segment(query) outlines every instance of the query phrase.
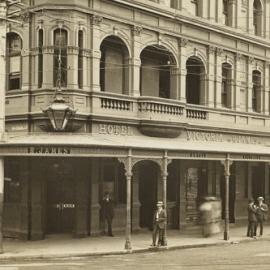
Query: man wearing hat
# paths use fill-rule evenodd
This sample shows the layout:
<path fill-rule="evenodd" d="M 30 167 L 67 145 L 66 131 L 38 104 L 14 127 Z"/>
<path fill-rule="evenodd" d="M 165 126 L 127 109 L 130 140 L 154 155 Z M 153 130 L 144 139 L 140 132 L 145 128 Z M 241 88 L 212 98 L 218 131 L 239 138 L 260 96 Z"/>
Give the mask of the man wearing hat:
<path fill-rule="evenodd" d="M 163 203 L 162 201 L 158 201 L 157 204 L 157 208 L 155 212 L 154 211 L 153 224 L 153 236 L 152 234 L 153 241 L 152 246 L 156 246 L 156 241 L 158 235 L 158 246 L 165 246 L 166 244 L 164 240 L 164 236 L 167 218 L 167 216 L 165 211 L 163 208 Z"/>
<path fill-rule="evenodd" d="M 247 236 L 252 238 L 255 237 L 255 229 L 257 226 L 257 216 L 256 218 L 257 207 L 255 203 L 254 202 L 253 198 L 251 198 L 249 199 L 248 210 L 248 223 Z"/>
<path fill-rule="evenodd" d="M 264 202 L 263 203 L 264 199 L 263 197 L 258 197 L 257 200 L 257 211 L 256 209 L 257 225 L 259 225 L 260 227 L 260 236 L 264 235 L 263 234 L 263 224 L 266 218 L 266 215 L 268 211 L 268 207 Z M 256 234 L 257 226 L 255 228 L 255 236 Z"/>
<path fill-rule="evenodd" d="M 113 236 L 112 231 L 112 222 L 114 215 L 114 205 L 113 201 L 110 196 L 109 192 L 105 192 L 104 196 L 101 202 L 101 210 L 102 218 L 104 222 L 104 234 L 105 232 L 105 222 L 107 222 L 108 228 L 108 236 Z"/>

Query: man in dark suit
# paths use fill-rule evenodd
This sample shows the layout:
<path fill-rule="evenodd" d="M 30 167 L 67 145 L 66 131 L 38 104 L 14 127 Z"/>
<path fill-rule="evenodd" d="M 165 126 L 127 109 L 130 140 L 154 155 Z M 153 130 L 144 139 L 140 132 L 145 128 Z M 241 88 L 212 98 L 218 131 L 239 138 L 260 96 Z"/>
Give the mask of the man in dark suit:
<path fill-rule="evenodd" d="M 108 228 L 108 236 L 113 236 L 112 231 L 112 222 L 114 215 L 114 204 L 109 194 L 109 192 L 105 192 L 104 196 L 101 202 L 101 209 L 102 217 L 104 221 L 105 222 L 107 222 Z M 104 225 L 105 228 L 105 225 L 104 223 Z"/>
<path fill-rule="evenodd" d="M 253 198 L 249 199 L 248 210 L 248 223 L 247 236 L 252 238 L 255 237 L 256 233 L 255 231 L 257 224 L 257 216 L 256 218 L 257 206 L 255 204 Z"/>
<path fill-rule="evenodd" d="M 164 246 L 166 245 L 164 237 L 165 229 L 166 225 L 167 217 L 165 210 L 163 208 L 163 203 L 159 201 L 158 203 L 157 201 L 157 208 L 155 212 L 154 211 L 153 224 L 153 233 L 152 237 L 153 241 L 151 246 L 156 246 L 156 241 L 158 235 L 158 246 Z"/>
<path fill-rule="evenodd" d="M 257 200 L 257 212 L 256 210 L 257 223 L 255 227 L 255 234 L 256 236 L 257 225 L 261 226 L 260 227 L 260 236 L 264 235 L 263 234 L 263 224 L 266 219 L 266 215 L 268 211 L 268 207 L 267 204 L 264 203 L 264 198 L 262 197 L 258 197 Z"/>

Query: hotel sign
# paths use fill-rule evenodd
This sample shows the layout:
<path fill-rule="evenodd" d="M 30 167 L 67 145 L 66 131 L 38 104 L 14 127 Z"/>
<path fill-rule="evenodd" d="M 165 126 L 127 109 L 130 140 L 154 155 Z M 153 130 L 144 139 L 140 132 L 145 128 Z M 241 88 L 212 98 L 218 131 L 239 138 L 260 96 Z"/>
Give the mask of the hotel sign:
<path fill-rule="evenodd" d="M 246 135 L 225 134 L 213 132 L 192 131 L 187 131 L 187 140 L 189 141 L 193 141 L 214 142 L 224 142 L 231 143 L 252 144 L 264 144 L 265 142 L 265 138 L 258 137 Z"/>
<path fill-rule="evenodd" d="M 65 147 L 43 146 L 36 146 L 32 147 L 28 147 L 28 153 L 31 154 L 42 154 L 46 155 L 50 154 L 55 155 L 55 154 L 64 155 L 68 155 L 72 152 L 71 151 L 69 147 Z"/>

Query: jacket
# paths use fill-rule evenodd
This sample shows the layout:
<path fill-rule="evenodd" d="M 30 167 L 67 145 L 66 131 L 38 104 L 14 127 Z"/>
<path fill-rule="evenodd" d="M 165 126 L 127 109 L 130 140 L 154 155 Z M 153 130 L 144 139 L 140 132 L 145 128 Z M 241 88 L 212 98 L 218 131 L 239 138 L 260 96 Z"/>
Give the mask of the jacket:
<path fill-rule="evenodd" d="M 257 207 L 254 203 L 250 203 L 249 205 L 248 203 L 248 221 L 251 222 L 257 222 Z"/>
<path fill-rule="evenodd" d="M 158 210 L 157 209 L 154 213 L 153 221 L 154 227 L 155 225 L 157 226 L 161 229 L 164 229 L 167 221 L 167 215 L 165 210 L 163 209 L 162 209 L 158 216 L 158 219 L 156 219 L 157 214 Z"/>
<path fill-rule="evenodd" d="M 268 206 L 264 203 L 260 204 L 262 205 L 258 205 L 256 213 L 257 220 L 260 222 L 265 221 L 266 219 L 266 214 L 268 210 Z"/>

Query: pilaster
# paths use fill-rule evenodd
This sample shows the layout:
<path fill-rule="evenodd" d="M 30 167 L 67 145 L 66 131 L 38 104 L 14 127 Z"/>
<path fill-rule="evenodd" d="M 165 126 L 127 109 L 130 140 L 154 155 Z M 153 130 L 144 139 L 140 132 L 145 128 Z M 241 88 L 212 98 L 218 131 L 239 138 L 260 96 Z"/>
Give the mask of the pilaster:
<path fill-rule="evenodd" d="M 141 37 L 142 27 L 140 26 L 134 25 L 132 28 L 132 57 L 131 62 L 129 66 L 130 71 L 131 91 L 131 95 L 136 97 L 140 96 L 140 69 L 141 65 L 140 52 Z"/>
<path fill-rule="evenodd" d="M 80 159 L 73 162 L 76 164 L 75 173 L 76 171 L 76 210 L 75 225 L 75 229 L 74 233 L 75 237 L 84 237 L 88 235 L 89 233 L 89 215 L 90 217 L 89 208 L 89 173 L 89 166 L 88 164 L 89 160 L 83 159 L 85 160 Z"/>
<path fill-rule="evenodd" d="M 215 47 L 211 47 L 211 45 L 208 49 L 208 75 L 207 82 L 208 96 L 206 102 L 206 104 L 207 102 L 209 107 L 214 107 L 214 103 L 215 97 L 214 98 L 215 90 L 214 92 L 215 84 Z"/>
<path fill-rule="evenodd" d="M 254 61 L 254 58 L 250 57 L 248 58 L 247 59 L 247 72 L 248 76 L 247 85 L 247 96 L 248 112 L 253 112 L 252 103 L 252 93 L 253 85 L 252 76 L 253 68 L 252 70 L 252 65 Z"/>
<path fill-rule="evenodd" d="M 78 89 L 78 58 L 79 52 L 77 47 L 69 46 L 68 45 L 67 56 L 67 68 L 68 66 L 67 75 L 67 88 L 72 89 Z"/>
<path fill-rule="evenodd" d="M 43 58 L 43 79 L 42 88 L 48 89 L 52 88 L 53 84 L 53 77 L 54 51 L 54 47 L 52 46 L 46 46 L 42 48 Z"/>
<path fill-rule="evenodd" d="M 248 0 L 248 8 L 247 12 L 248 26 L 248 31 L 250 34 L 254 34 L 253 18 L 253 6 L 254 0 Z"/>
<path fill-rule="evenodd" d="M 97 158 L 93 158 L 92 160 L 91 158 L 90 168 L 91 166 L 90 175 L 91 180 L 90 197 L 90 234 L 93 235 L 99 235 L 100 233 L 100 214 L 99 193 L 99 180 L 100 160 Z"/>
<path fill-rule="evenodd" d="M 263 111 L 265 115 L 269 115 L 269 83 L 270 83 L 269 79 L 270 71 L 269 67 L 270 63 L 269 62 L 265 62 L 264 67 L 264 77 L 263 89 L 264 89 L 262 97 L 263 107 Z"/>
<path fill-rule="evenodd" d="M 29 39 L 31 28 L 30 29 L 31 23 L 31 17 L 30 13 L 24 13 L 23 15 L 23 19 L 24 37 L 26 37 L 23 41 L 23 46 L 21 54 L 21 61 L 22 59 L 21 68 L 22 72 L 21 73 L 21 89 L 24 90 L 29 90 L 31 85 L 30 77 L 31 79 L 31 77 L 29 73 L 31 72 L 31 56 L 30 52 L 31 44 L 29 44 Z"/>
<path fill-rule="evenodd" d="M 221 97 L 222 79 L 222 64 L 223 50 L 219 48 L 217 48 L 216 51 L 216 57 L 215 70 L 216 78 L 215 95 L 215 104 L 216 108 L 221 108 L 222 106 L 221 101 Z"/>
<path fill-rule="evenodd" d="M 223 22 L 223 0 L 216 0 L 216 22 L 222 24 Z"/>
<path fill-rule="evenodd" d="M 91 62 L 91 70 L 90 68 L 91 76 L 91 90 L 94 91 L 100 91 L 100 63 L 101 53 L 99 45 L 100 43 L 100 29 L 103 18 L 97 15 L 93 15 L 91 18 L 91 47 L 92 51 Z"/>
<path fill-rule="evenodd" d="M 235 59 L 235 66 L 233 71 L 234 75 L 234 86 L 233 90 L 234 96 L 234 103 L 232 104 L 232 108 L 237 111 L 241 110 L 240 109 L 240 96 L 241 86 L 240 88 L 241 80 L 240 82 L 242 70 L 241 69 L 241 65 L 242 55 L 240 54 L 236 54 Z"/>
<path fill-rule="evenodd" d="M 177 89 L 179 100 L 184 103 L 186 102 L 186 79 L 187 71 L 186 67 L 187 55 L 187 48 L 188 40 L 186 39 L 181 38 L 178 42 L 179 57 L 181 58 L 179 60 L 180 64 L 180 68 L 178 89 Z"/>

